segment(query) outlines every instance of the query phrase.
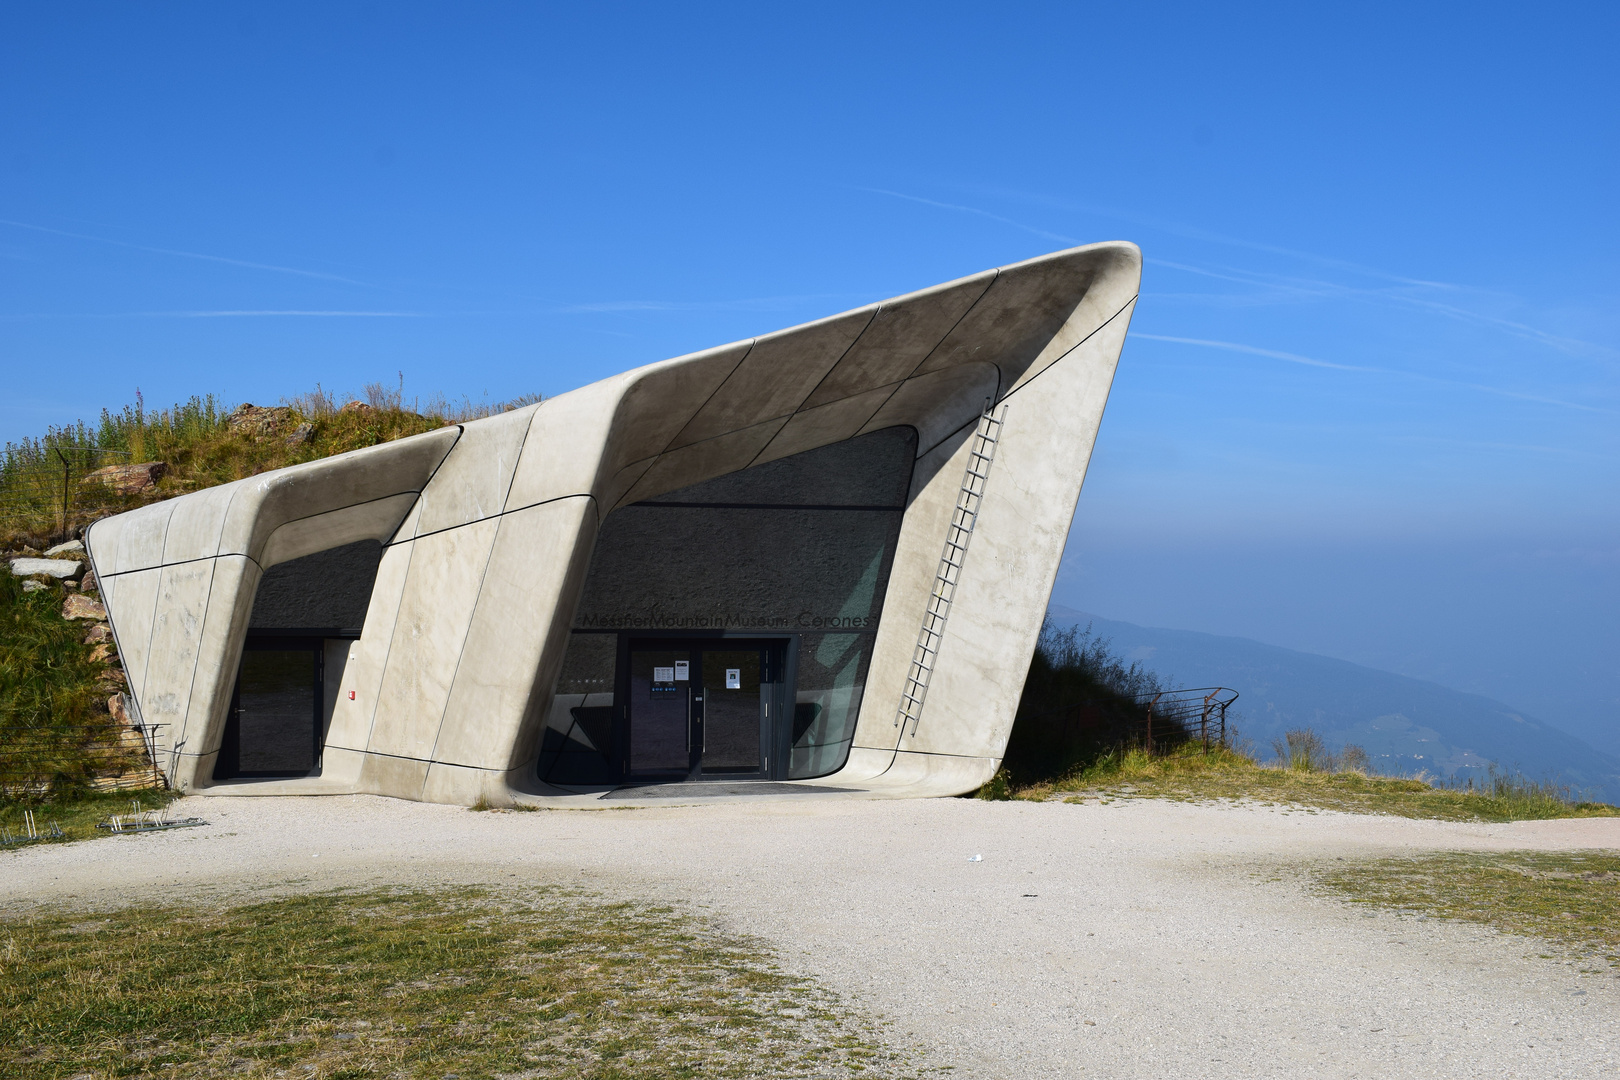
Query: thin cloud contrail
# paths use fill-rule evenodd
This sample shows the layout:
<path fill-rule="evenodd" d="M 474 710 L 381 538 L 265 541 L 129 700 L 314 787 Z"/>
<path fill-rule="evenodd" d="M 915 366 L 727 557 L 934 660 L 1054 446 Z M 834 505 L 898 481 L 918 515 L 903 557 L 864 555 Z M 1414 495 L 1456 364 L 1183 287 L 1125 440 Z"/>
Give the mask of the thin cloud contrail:
<path fill-rule="evenodd" d="M 334 274 L 242 260 L 200 253 L 151 246 L 62 230 L 6 219 L 0 219 L 0 224 L 17 228 L 149 252 L 240 267 L 294 275 L 349 284 L 371 288 L 378 287 L 373 284 Z"/>
<path fill-rule="evenodd" d="M 1341 364 L 1291 353 L 1224 341 L 1132 332 L 1131 337 L 1142 339 L 1210 348 L 1269 358 L 1312 367 L 1389 376 L 1466 389 L 1512 399 L 1607 415 L 1615 415 L 1617 411 L 1487 385 L 1446 379 L 1419 373 L 1376 367 Z"/>

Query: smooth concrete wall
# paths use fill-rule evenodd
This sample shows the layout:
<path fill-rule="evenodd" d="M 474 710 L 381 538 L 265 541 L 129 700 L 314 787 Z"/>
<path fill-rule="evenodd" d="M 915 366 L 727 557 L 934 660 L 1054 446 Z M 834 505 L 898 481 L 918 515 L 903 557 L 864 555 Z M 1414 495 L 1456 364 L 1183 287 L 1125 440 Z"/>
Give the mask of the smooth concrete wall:
<path fill-rule="evenodd" d="M 272 565 L 368 538 L 385 543 L 363 629 L 344 670 L 320 778 L 209 787 L 220 794 L 359 791 L 446 802 L 530 800 L 558 795 L 534 779 L 534 760 L 601 521 L 616 508 L 885 427 L 914 427 L 918 454 L 850 763 L 832 779 L 889 794 L 942 794 L 971 788 L 999 763 L 1137 289 L 1141 256 L 1132 244 L 1082 247 L 984 273 L 826 319 L 628 372 L 522 410 L 199 492 L 96 523 L 86 536 L 141 715 L 154 724 L 176 786 L 207 788 L 259 576 Z M 965 441 L 987 399 L 1007 402 L 1007 425 L 917 733 L 899 733 L 892 721 L 965 464 Z"/>

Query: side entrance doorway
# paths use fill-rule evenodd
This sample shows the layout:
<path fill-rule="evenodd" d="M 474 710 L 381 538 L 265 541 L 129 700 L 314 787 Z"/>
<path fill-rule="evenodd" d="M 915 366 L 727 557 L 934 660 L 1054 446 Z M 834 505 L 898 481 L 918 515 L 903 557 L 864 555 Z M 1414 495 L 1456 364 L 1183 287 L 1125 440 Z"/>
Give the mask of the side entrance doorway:
<path fill-rule="evenodd" d="M 308 634 L 249 634 L 244 646 L 237 679 L 212 779 L 280 779 L 319 776 L 326 735 L 353 638 L 326 636 L 335 632 L 318 630 Z"/>
<path fill-rule="evenodd" d="M 633 639 L 629 642 L 628 677 L 622 721 L 625 778 L 633 780 L 662 781 L 693 779 L 768 779 L 785 774 L 788 731 L 787 643 L 779 639 Z"/>
<path fill-rule="evenodd" d="M 215 779 L 291 777 L 307 776 L 318 772 L 323 739 L 324 651 L 321 639 L 292 638 L 268 641 L 249 641 L 245 648 L 214 774 Z"/>

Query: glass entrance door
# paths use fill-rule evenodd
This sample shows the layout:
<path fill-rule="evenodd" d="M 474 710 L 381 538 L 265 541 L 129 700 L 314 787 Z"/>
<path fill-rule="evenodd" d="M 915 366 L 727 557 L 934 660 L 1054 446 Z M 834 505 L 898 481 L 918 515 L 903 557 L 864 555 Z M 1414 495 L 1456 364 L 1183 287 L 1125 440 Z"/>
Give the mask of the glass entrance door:
<path fill-rule="evenodd" d="M 765 778 L 773 774 L 773 749 L 780 741 L 774 727 L 785 718 L 784 643 L 770 640 L 632 642 L 629 653 L 626 774 L 638 779 Z"/>
<path fill-rule="evenodd" d="M 649 650 L 631 649 L 630 658 L 628 774 L 641 777 L 690 773 L 696 765 L 697 749 L 694 743 L 694 697 L 691 678 L 692 654 L 691 649 L 669 649 Z"/>
<path fill-rule="evenodd" d="M 320 642 L 300 641 L 249 644 L 243 651 L 237 684 L 213 776 L 218 779 L 234 777 L 299 777 L 318 773 L 322 746 L 323 655 Z"/>
<path fill-rule="evenodd" d="M 768 702 L 762 692 L 762 670 L 765 665 L 764 648 L 755 647 L 746 649 L 702 650 L 700 664 L 702 675 L 702 743 L 701 772 L 706 775 L 742 776 L 763 774 L 766 765 L 763 752 L 767 741 L 765 727 L 769 720 Z"/>

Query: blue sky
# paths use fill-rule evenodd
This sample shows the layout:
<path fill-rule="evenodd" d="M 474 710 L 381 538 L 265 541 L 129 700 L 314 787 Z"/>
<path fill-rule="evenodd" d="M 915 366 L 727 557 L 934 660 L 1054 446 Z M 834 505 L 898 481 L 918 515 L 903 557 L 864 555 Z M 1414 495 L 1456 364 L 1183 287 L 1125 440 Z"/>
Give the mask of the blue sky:
<path fill-rule="evenodd" d="M 408 395 L 555 394 L 631 366 L 798 322 L 1073 243 L 1129 238 L 1147 254 L 1143 290 L 1056 594 L 1061 602 L 1123 620 L 1255 637 L 1482 691 L 1620 750 L 1620 222 L 1618 10 L 1610 5 L 1150 5 L 686 7 L 353 4 L 8 6 L 0 11 L 0 440 L 144 398 L 155 405 L 203 392 L 265 404 L 315 385 L 347 390 L 403 372 Z"/>

